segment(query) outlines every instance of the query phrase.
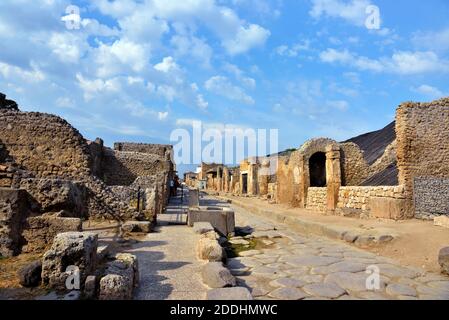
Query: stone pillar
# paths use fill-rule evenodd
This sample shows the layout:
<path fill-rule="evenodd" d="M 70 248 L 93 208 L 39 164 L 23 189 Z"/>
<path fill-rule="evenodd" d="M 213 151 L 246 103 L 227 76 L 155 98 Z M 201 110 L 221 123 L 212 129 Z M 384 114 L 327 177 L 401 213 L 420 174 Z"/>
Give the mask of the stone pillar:
<path fill-rule="evenodd" d="M 327 192 L 327 211 L 335 211 L 336 207 L 337 207 L 339 190 L 341 185 L 341 178 L 340 155 L 340 148 L 337 146 L 328 146 L 326 149 L 326 170 Z"/>
<path fill-rule="evenodd" d="M 299 168 L 299 207 L 301 208 L 305 208 L 307 204 L 307 195 L 308 189 L 310 185 L 309 169 L 308 162 L 304 157 L 305 156 L 301 155 L 299 161 L 298 170 Z"/>
<path fill-rule="evenodd" d="M 258 193 L 258 167 L 257 163 L 252 163 L 249 165 L 248 176 L 248 194 L 251 195 L 257 195 Z"/>
<path fill-rule="evenodd" d="M 218 167 L 217 170 L 217 176 L 216 187 L 216 191 L 220 192 L 221 190 L 222 192 L 222 168 Z"/>
<path fill-rule="evenodd" d="M 259 172 L 259 194 L 263 196 L 267 195 L 268 193 L 268 188 L 270 173 L 270 162 L 267 160 L 262 163 L 262 168 Z"/>

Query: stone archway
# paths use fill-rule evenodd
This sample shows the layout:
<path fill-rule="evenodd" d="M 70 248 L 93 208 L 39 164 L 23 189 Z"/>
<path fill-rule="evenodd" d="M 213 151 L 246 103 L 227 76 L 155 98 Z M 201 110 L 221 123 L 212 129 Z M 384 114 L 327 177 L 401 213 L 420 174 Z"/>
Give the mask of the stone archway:
<path fill-rule="evenodd" d="M 326 170 L 326 154 L 323 152 L 317 152 L 310 157 L 309 162 L 309 174 L 310 184 L 309 182 L 310 187 L 326 187 L 327 183 Z"/>
<path fill-rule="evenodd" d="M 336 141 L 324 138 L 308 140 L 299 150 L 300 157 L 299 162 L 300 179 L 299 184 L 299 196 L 302 208 L 307 206 L 307 195 L 309 187 L 327 187 L 327 209 L 331 211 L 335 210 L 338 202 L 338 194 L 341 183 L 340 152 L 340 146 Z"/>

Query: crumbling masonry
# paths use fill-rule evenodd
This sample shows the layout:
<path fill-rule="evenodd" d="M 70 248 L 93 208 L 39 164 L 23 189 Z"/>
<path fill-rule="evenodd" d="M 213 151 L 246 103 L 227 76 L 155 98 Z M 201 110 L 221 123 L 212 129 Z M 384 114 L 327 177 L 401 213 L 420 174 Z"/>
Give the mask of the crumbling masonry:
<path fill-rule="evenodd" d="M 307 141 L 300 148 L 263 158 L 251 158 L 243 160 L 238 168 L 228 168 L 218 164 L 210 165 L 202 164 L 199 178 L 207 177 L 207 189 L 238 195 L 259 196 L 274 202 L 321 212 L 327 214 L 393 219 L 397 220 L 413 218 L 430 219 L 442 215 L 449 215 L 449 114 L 449 97 L 428 103 L 419 103 L 405 102 L 398 107 L 395 121 L 381 130 L 363 135 L 340 143 L 328 138 L 318 138 Z"/>

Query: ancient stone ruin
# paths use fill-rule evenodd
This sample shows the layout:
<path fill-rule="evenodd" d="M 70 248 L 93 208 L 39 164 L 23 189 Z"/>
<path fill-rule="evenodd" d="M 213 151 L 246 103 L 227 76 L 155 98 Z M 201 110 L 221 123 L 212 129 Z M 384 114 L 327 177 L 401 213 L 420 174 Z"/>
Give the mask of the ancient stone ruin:
<path fill-rule="evenodd" d="M 175 167 L 172 156 L 172 145 L 117 143 L 113 149 L 104 146 L 102 140 L 88 141 L 64 119 L 53 115 L 35 112 L 21 112 L 14 101 L 9 100 L 1 93 L 0 98 L 0 255 L 6 258 L 24 253 L 42 253 L 51 248 L 43 257 L 42 274 L 43 282 L 56 289 L 63 280 L 58 273 L 68 264 L 72 263 L 87 270 L 83 281 L 95 271 L 96 240 L 82 234 L 84 221 L 112 220 L 123 225 L 124 232 L 150 232 L 158 214 L 162 213 L 169 199 L 169 181 L 173 178 Z M 79 247 L 85 258 L 79 260 L 78 253 L 65 252 L 71 237 L 78 237 L 79 232 L 81 241 Z M 104 280 L 101 285 L 104 289 L 103 298 L 116 294 L 129 297 L 128 293 L 109 293 L 109 280 Z"/>
<path fill-rule="evenodd" d="M 197 173 L 186 173 L 186 182 L 192 186 L 198 186 L 201 181 L 205 181 L 207 190 L 249 196 L 258 196 L 266 198 L 273 202 L 335 215 L 356 216 L 401 220 L 415 217 L 430 220 L 449 212 L 449 203 L 447 199 L 449 172 L 449 124 L 447 120 L 449 113 L 449 99 L 446 98 L 428 103 L 403 103 L 397 109 L 395 121 L 379 131 L 365 134 L 343 142 L 338 142 L 328 138 L 318 138 L 309 140 L 299 148 L 263 158 L 249 158 L 242 161 L 238 167 L 227 167 L 221 164 L 201 164 Z"/>

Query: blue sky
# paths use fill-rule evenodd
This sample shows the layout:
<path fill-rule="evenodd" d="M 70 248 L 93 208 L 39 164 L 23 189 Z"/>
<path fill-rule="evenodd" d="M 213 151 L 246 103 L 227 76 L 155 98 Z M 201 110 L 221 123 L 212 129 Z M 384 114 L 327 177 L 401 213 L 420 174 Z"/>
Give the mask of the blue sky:
<path fill-rule="evenodd" d="M 180 127 L 188 127 L 192 120 L 201 120 L 207 126 L 231 125 L 244 128 L 279 128 L 279 149 L 298 147 L 309 138 L 321 136 L 342 140 L 383 127 L 393 120 L 396 107 L 403 101 L 428 101 L 449 95 L 449 2 L 445 0 L 414 1 L 408 0 L 193 0 L 126 0 L 60 1 L 56 0 L 16 1 L 2 0 L 0 7 L 0 90 L 19 103 L 23 110 L 48 112 L 62 116 L 75 126 L 88 139 L 103 138 L 108 146 L 115 141 L 133 141 L 153 143 L 168 143 L 171 131 Z M 79 30 L 69 30 L 61 19 L 68 5 L 78 5 L 82 22 Z M 365 27 L 367 16 L 365 10 L 371 4 L 380 8 L 381 25 L 379 30 L 371 30 Z"/>

